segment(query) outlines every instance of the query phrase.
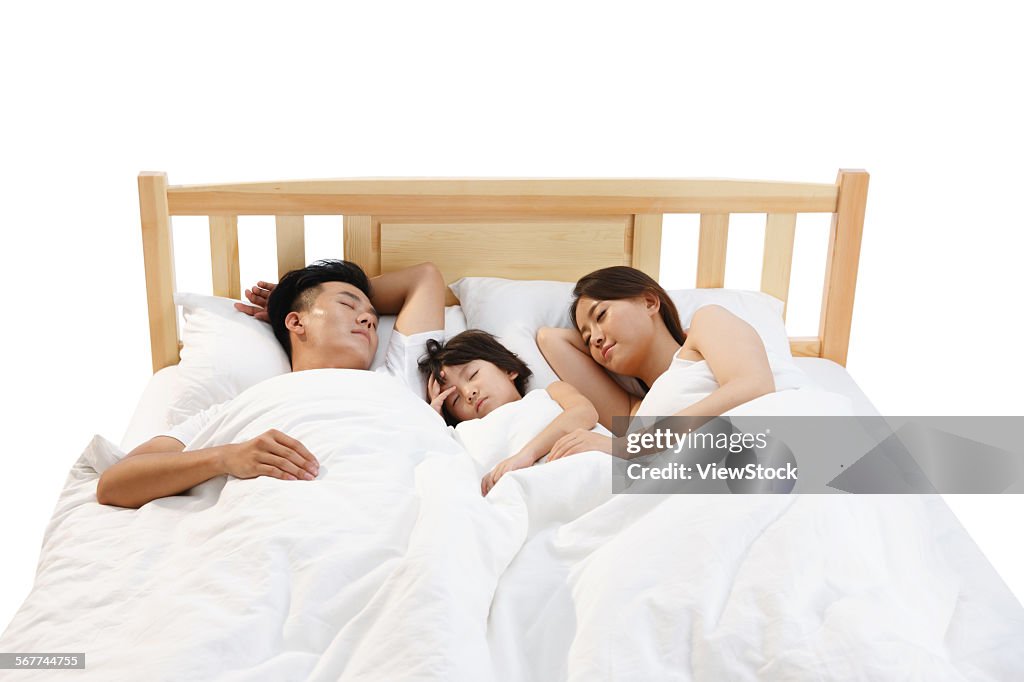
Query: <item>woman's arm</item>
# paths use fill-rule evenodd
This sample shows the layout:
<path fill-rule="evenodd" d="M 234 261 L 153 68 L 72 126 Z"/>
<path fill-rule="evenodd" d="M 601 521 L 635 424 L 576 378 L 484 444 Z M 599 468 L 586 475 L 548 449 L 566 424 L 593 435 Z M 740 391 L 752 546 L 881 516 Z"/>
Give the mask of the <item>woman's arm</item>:
<path fill-rule="evenodd" d="M 703 356 L 720 387 L 706 397 L 675 413 L 675 416 L 719 416 L 731 409 L 756 398 L 775 391 L 774 378 L 762 340 L 750 325 L 724 308 L 715 305 L 701 307 L 694 315 L 687 333 L 693 348 Z"/>
<path fill-rule="evenodd" d="M 537 343 L 544 357 L 562 381 L 569 383 L 591 402 L 598 414 L 598 422 L 612 431 L 612 416 L 631 416 L 640 399 L 628 393 L 612 379 L 606 370 L 594 361 L 587 351 L 579 334 L 573 330 L 557 328 L 541 328 L 537 334 Z"/>
<path fill-rule="evenodd" d="M 597 411 L 587 398 L 569 384 L 559 381 L 548 386 L 547 390 L 549 394 L 562 408 L 562 413 L 524 446 L 519 452 L 504 460 L 482 479 L 481 488 L 484 496 L 506 472 L 530 466 L 550 452 L 553 445 L 565 435 L 580 430 L 590 431 L 597 422 Z"/>

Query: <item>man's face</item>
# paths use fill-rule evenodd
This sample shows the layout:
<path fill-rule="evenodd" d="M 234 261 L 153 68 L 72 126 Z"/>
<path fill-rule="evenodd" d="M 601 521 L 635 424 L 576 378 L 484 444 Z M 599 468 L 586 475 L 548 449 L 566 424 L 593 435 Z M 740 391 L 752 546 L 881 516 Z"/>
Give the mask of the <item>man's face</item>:
<path fill-rule="evenodd" d="M 304 311 L 297 313 L 302 326 L 302 334 L 292 329 L 293 358 L 297 350 L 317 359 L 319 364 L 325 367 L 356 369 L 368 369 L 374 357 L 378 343 L 377 327 L 379 319 L 376 311 L 365 294 L 353 285 L 340 282 L 328 282 L 321 285 L 313 304 Z"/>

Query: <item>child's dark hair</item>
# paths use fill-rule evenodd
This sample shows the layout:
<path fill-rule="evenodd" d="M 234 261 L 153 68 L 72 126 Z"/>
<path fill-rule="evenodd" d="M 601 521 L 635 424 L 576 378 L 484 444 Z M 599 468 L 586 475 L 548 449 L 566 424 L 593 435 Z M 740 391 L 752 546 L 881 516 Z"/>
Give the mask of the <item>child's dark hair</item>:
<path fill-rule="evenodd" d="M 518 374 L 513 382 L 520 396 L 525 396 L 527 383 L 532 373 L 528 366 L 514 353 L 501 344 L 494 336 L 483 330 L 471 329 L 460 333 L 450 339 L 444 345 L 433 339 L 428 340 L 426 346 L 427 354 L 418 361 L 418 366 L 421 372 L 428 377 L 432 376 L 439 384 L 443 383 L 440 374 L 442 366 L 456 366 L 466 364 L 474 360 L 484 360 L 492 363 L 502 370 Z M 454 426 L 459 420 L 447 410 L 447 404 L 442 404 L 442 414 L 448 424 Z"/>
<path fill-rule="evenodd" d="M 300 312 L 309 308 L 314 302 L 322 284 L 329 282 L 340 282 L 351 284 L 370 297 L 370 285 L 365 272 L 355 263 L 349 261 L 334 259 L 324 259 L 285 274 L 270 295 L 267 304 L 268 317 L 275 335 L 291 361 L 292 353 L 289 331 L 285 325 L 285 319 L 290 312 Z"/>

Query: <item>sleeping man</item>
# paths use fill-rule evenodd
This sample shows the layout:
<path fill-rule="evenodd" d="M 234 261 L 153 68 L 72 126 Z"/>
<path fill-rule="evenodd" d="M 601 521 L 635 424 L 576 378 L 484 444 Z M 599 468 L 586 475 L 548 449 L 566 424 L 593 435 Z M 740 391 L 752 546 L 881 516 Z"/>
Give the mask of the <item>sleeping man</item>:
<path fill-rule="evenodd" d="M 393 415 L 378 435 L 392 446 L 416 443 L 422 448 L 449 448 L 445 426 L 424 399 L 425 388 L 416 364 L 429 339 L 443 340 L 445 286 L 440 272 L 429 262 L 369 279 L 355 263 L 334 260 L 318 262 L 285 275 L 270 295 L 265 310 L 239 304 L 238 308 L 269 322 L 290 359 L 292 372 L 263 381 L 231 400 L 212 407 L 139 446 L 102 474 L 97 486 L 97 500 L 102 504 L 137 508 L 154 499 L 180 494 L 215 477 L 230 475 L 240 479 L 268 477 L 289 481 L 311 481 L 321 475 L 317 452 L 367 452 L 382 445 L 364 436 L 345 443 L 335 432 L 329 441 L 318 441 L 318 434 L 333 429 L 317 429 L 317 424 L 351 419 L 343 433 L 354 435 L 363 424 L 371 424 L 383 414 Z M 368 371 L 377 347 L 378 315 L 398 313 L 383 367 L 374 372 Z M 251 301 L 263 302 L 260 292 L 249 297 Z M 397 424 L 394 414 L 403 416 Z"/>

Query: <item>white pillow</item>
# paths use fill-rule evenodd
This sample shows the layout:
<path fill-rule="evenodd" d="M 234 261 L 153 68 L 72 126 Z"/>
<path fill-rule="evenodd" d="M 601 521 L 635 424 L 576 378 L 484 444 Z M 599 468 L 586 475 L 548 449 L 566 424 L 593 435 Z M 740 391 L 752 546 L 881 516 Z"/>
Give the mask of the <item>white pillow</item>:
<path fill-rule="evenodd" d="M 520 356 L 534 372 L 529 388 L 543 388 L 558 378 L 536 346 L 536 331 L 545 326 L 575 329 L 568 312 L 575 283 L 550 281 L 521 281 L 496 278 L 465 277 L 449 285 L 460 301 L 469 328 L 482 329 L 496 335 L 508 348 Z M 683 328 L 687 329 L 697 308 L 711 304 L 720 305 L 750 324 L 762 339 L 773 363 L 789 366 L 793 362 L 782 313 L 783 301 L 762 292 L 725 289 L 686 289 L 668 291 L 678 310 Z M 635 392 L 635 380 L 612 375 L 626 389 Z M 792 369 L 800 372 L 793 364 Z"/>
<path fill-rule="evenodd" d="M 519 356 L 533 372 L 527 386 L 527 391 L 546 387 L 559 378 L 545 360 L 536 343 L 536 331 L 543 326 L 573 328 L 568 312 L 574 283 L 545 281 L 521 281 L 496 278 L 464 277 L 451 284 L 450 288 L 459 300 L 469 328 L 480 329 L 494 334 L 504 346 Z"/>
<path fill-rule="evenodd" d="M 181 360 L 169 391 L 168 424 L 174 425 L 202 410 L 234 397 L 247 388 L 268 378 L 290 371 L 287 355 L 276 339 L 270 326 L 234 309 L 234 299 L 183 292 L 175 294 L 175 303 L 182 306 L 185 322 L 181 334 L 182 343 Z M 379 344 L 370 369 L 375 369 L 382 365 L 396 317 L 387 315 L 380 318 L 378 329 Z M 451 306 L 445 309 L 446 335 L 450 336 L 466 329 L 465 319 L 459 306 Z"/>
<path fill-rule="evenodd" d="M 191 293 L 177 293 L 174 302 L 183 307 L 184 321 L 181 336 L 183 346 L 169 410 L 171 423 L 175 424 L 208 407 L 230 399 L 260 381 L 290 371 L 289 359 L 268 324 L 235 310 L 231 299 Z"/>

